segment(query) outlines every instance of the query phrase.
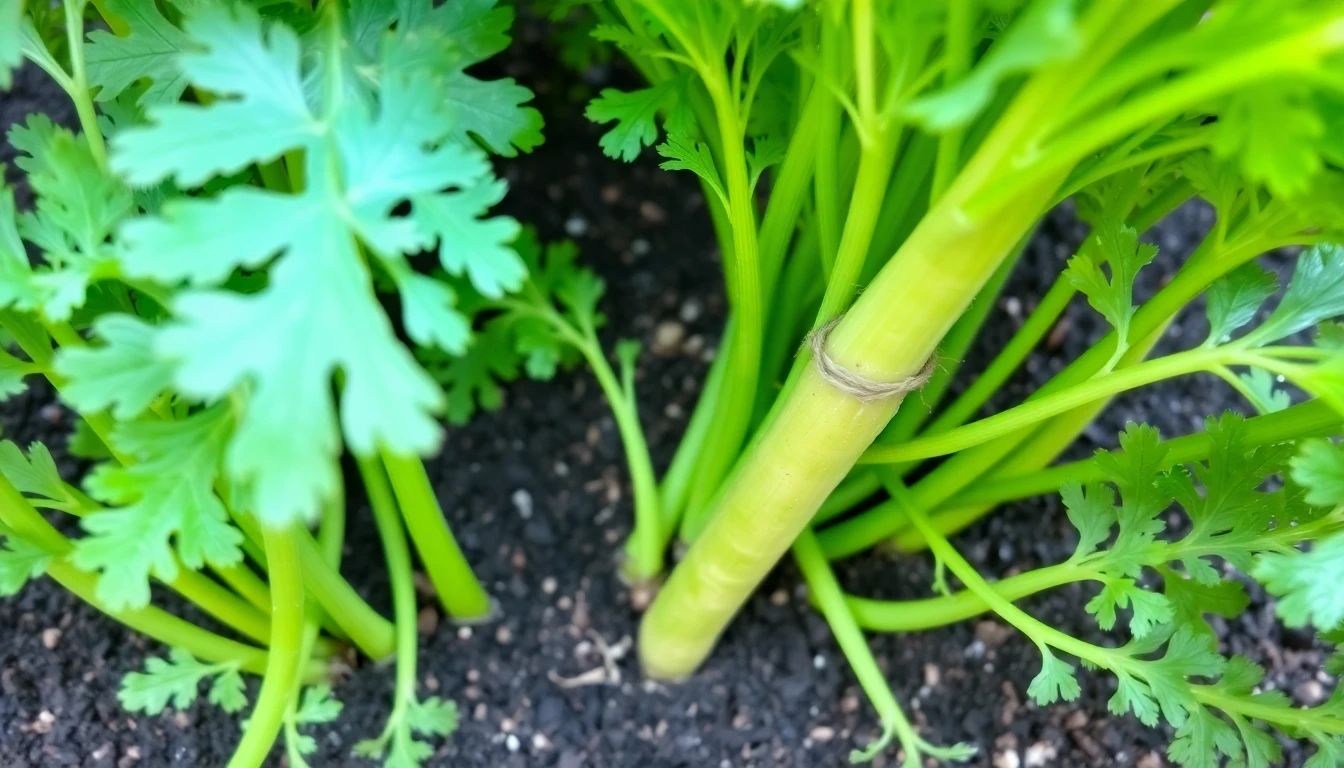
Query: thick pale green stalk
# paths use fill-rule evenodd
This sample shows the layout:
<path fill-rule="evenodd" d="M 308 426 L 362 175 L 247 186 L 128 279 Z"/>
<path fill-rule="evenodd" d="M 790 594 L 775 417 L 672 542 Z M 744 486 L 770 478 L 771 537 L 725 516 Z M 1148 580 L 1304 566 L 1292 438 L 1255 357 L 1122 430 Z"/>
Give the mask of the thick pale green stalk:
<path fill-rule="evenodd" d="M 261 689 L 240 743 L 228 764 L 228 768 L 259 768 L 265 761 L 281 729 L 291 693 L 295 686 L 302 661 L 302 640 L 304 620 L 304 592 L 298 554 L 292 531 L 263 528 L 263 536 L 270 569 L 269 573 L 273 599 L 272 613 L 273 619 L 268 661 Z"/>
<path fill-rule="evenodd" d="M 493 613 L 493 601 L 478 581 L 449 528 L 420 459 L 384 453 L 382 459 L 415 547 L 445 610 L 456 619 L 467 621 L 489 619 Z"/>
<path fill-rule="evenodd" d="M 261 611 L 269 612 L 271 604 L 271 598 L 269 590 L 264 581 L 257 577 L 245 562 L 232 566 L 211 568 L 231 589 Z"/>
<path fill-rule="evenodd" d="M 901 398 L 864 403 L 834 388 L 809 365 L 726 487 L 712 520 L 656 599 L 642 626 L 639 651 L 646 670 L 655 677 L 676 679 L 688 675 L 699 665 L 737 609 L 812 518 L 813 514 L 895 412 Z M 836 362 L 875 380 L 899 380 L 920 370 L 938 342 L 1033 222 L 1059 179 L 1052 181 L 989 219 L 973 223 L 963 218 L 955 206 L 970 189 L 958 194 L 956 186 L 924 221 L 832 333 L 828 351 Z"/>

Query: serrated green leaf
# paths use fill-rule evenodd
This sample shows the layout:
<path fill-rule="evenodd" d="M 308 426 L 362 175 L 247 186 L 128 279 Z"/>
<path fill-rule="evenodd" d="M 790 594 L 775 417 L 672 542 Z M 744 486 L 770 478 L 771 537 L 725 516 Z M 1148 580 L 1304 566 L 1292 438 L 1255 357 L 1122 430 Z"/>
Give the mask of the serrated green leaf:
<path fill-rule="evenodd" d="M 1115 543 L 1108 552 L 1108 561 L 1119 575 L 1136 577 L 1141 569 L 1146 548 L 1154 541 L 1154 536 L 1166 527 L 1157 517 L 1170 501 L 1170 497 L 1158 487 L 1157 481 L 1167 450 L 1155 428 L 1130 423 L 1120 437 L 1121 454 L 1098 452 L 1095 460 L 1106 475 L 1119 489 L 1121 501 L 1117 514 L 1119 532 Z"/>
<path fill-rule="evenodd" d="M 1319 244 L 1298 255 L 1293 276 L 1281 302 L 1267 320 L 1243 338 L 1243 343 L 1255 346 L 1272 343 L 1344 313 L 1344 246 L 1329 244 Z"/>
<path fill-rule="evenodd" d="M 38 578 L 45 572 L 51 561 L 50 556 L 39 548 L 15 536 L 6 535 L 0 541 L 0 597 L 8 597 L 17 594 L 29 580 Z"/>
<path fill-rule="evenodd" d="M 333 696 L 330 686 L 324 684 L 306 688 L 295 716 L 295 722 L 302 724 L 316 724 L 332 722 L 338 717 L 343 708 L 343 704 Z"/>
<path fill-rule="evenodd" d="M 1252 262 L 1237 268 L 1216 282 L 1208 289 L 1206 310 L 1210 326 L 1210 332 L 1205 345 L 1210 346 L 1224 343 L 1230 339 L 1232 334 L 1252 320 L 1262 304 L 1278 290 L 1275 276 Z"/>
<path fill-rule="evenodd" d="M 130 672 L 123 678 L 118 697 L 123 707 L 129 711 L 157 715 L 170 705 L 179 710 L 189 707 L 199 695 L 199 685 L 202 680 L 217 671 L 218 667 L 200 662 L 183 649 L 172 648 L 168 659 L 152 657 L 146 660 L 144 672 Z"/>
<path fill-rule="evenodd" d="M 234 423 L 229 408 L 224 403 L 177 421 L 130 422 L 119 427 L 112 438 L 122 452 L 139 460 L 131 466 L 101 465 L 85 479 L 87 489 L 95 498 L 120 507 L 85 516 L 80 523 L 89 535 L 77 541 L 72 562 L 82 569 L 99 572 L 96 594 L 101 605 L 113 610 L 149 604 L 151 574 L 170 581 L 177 573 L 177 558 L 194 570 L 209 564 L 226 567 L 242 561 L 242 534 L 228 523 L 228 514 L 214 491 L 225 446 Z"/>
<path fill-rule="evenodd" d="M 471 338 L 471 328 L 468 319 L 455 309 L 456 296 L 452 289 L 444 283 L 413 272 L 407 271 L 394 275 L 402 300 L 403 322 L 408 336 L 422 347 L 434 347 L 453 355 L 460 355 L 464 353 Z"/>
<path fill-rule="evenodd" d="M 1030 4 L 991 47 L 974 69 L 962 79 L 939 91 L 912 101 L 905 109 L 906 116 L 933 132 L 941 132 L 968 124 L 990 103 L 999 84 L 1007 78 L 1074 57 L 1081 50 L 1083 36 L 1077 26 L 1074 0 L 1040 0 Z"/>
<path fill-rule="evenodd" d="M 543 118 L 536 108 L 522 106 L 533 99 L 532 91 L 509 78 L 490 81 L 483 81 L 461 72 L 449 77 L 445 86 L 448 105 L 456 117 L 454 135 L 463 141 L 478 140 L 494 153 L 506 157 L 515 157 L 519 151 L 527 153 L 542 143 Z"/>
<path fill-rule="evenodd" d="M 236 713 L 242 711 L 247 705 L 244 681 L 238 669 L 230 669 L 221 673 L 216 677 L 209 690 L 207 699 L 211 703 L 219 707 L 227 713 Z"/>
<path fill-rule="evenodd" d="M 487 297 L 496 298 L 518 289 L 526 277 L 526 267 L 510 244 L 520 232 L 519 224 L 511 217 L 500 216 L 483 219 L 478 217 L 503 198 L 507 186 L 502 180 L 477 184 L 458 191 L 415 197 L 413 215 L 424 233 L 440 242 L 440 263 L 449 274 L 467 276 L 478 291 Z"/>
<path fill-rule="evenodd" d="M 658 154 L 668 159 L 659 165 L 663 170 L 687 170 L 694 173 L 706 182 L 727 208 L 726 194 L 708 146 L 685 135 L 673 133 L 668 133 L 665 142 L 656 147 Z"/>
<path fill-rule="evenodd" d="M 1251 574 L 1272 594 L 1278 597 L 1276 612 L 1287 626 L 1299 627 L 1311 624 L 1319 628 L 1332 628 L 1344 621 L 1344 595 L 1338 587 L 1344 580 L 1344 535 L 1336 534 L 1318 541 L 1309 552 L 1267 553 L 1261 555 Z"/>
<path fill-rule="evenodd" d="M 451 424 L 465 424 L 479 407 L 487 411 L 497 410 L 503 403 L 503 393 L 498 384 L 515 380 L 519 373 L 520 360 L 515 348 L 512 329 L 507 321 L 494 321 L 485 325 L 477 334 L 465 353 L 459 356 L 425 355 L 425 362 L 434 377 L 445 386 L 447 398 L 447 418 Z"/>
<path fill-rule="evenodd" d="M 214 93 L 220 100 L 206 106 L 187 103 L 160 104 L 148 111 L 152 125 L 124 130 L 113 139 L 112 167 L 132 184 L 147 186 L 172 177 L 180 187 L 197 187 L 215 175 L 237 172 L 253 163 L 267 162 L 314 139 L 322 131 L 322 123 L 309 111 L 302 82 L 299 39 L 290 28 L 276 22 L 264 27 L 258 13 L 245 5 L 209 5 L 195 6 L 183 24 L 187 36 L 200 50 L 184 53 L 176 59 L 188 82 Z"/>
<path fill-rule="evenodd" d="M 1107 487 L 1098 483 L 1084 485 L 1071 481 L 1061 486 L 1060 492 L 1069 519 L 1079 533 L 1079 542 L 1071 559 L 1086 557 L 1108 538 L 1116 520 L 1115 499 L 1113 492 Z"/>
<path fill-rule="evenodd" d="M 1219 754 L 1231 758 L 1241 757 L 1242 751 L 1241 739 L 1231 725 L 1219 718 L 1203 707 L 1195 707 L 1188 718 L 1178 727 L 1175 736 L 1168 749 L 1168 757 L 1176 763 L 1187 768 L 1220 768 L 1223 761 Z"/>
<path fill-rule="evenodd" d="M 1164 592 L 1173 610 L 1172 623 L 1179 627 L 1189 627 L 1194 631 L 1212 636 L 1213 630 L 1204 618 L 1204 614 L 1210 613 L 1230 619 L 1241 615 L 1250 604 L 1250 597 L 1238 581 L 1219 581 L 1215 584 L 1202 583 L 1193 579 L 1188 579 L 1169 569 L 1159 569 L 1164 578 Z"/>
<path fill-rule="evenodd" d="M 86 413 L 96 413 L 108 408 L 116 419 L 126 421 L 139 416 L 172 384 L 173 365 L 154 352 L 157 329 L 134 316 L 125 314 L 110 314 L 98 318 L 93 325 L 94 332 L 106 343 L 99 347 L 62 348 L 56 357 L 55 370 L 68 380 L 60 395 L 77 410 Z"/>
<path fill-rule="evenodd" d="M 1336 507 L 1344 504 L 1344 446 L 1327 440 L 1306 440 L 1301 443 L 1299 453 L 1291 462 L 1293 480 L 1307 490 L 1306 501 L 1310 504 L 1326 507 Z"/>
<path fill-rule="evenodd" d="M 598 96 L 589 103 L 585 111 L 587 119 L 600 124 L 615 121 L 616 125 L 606 132 L 598 142 L 606 156 L 630 162 L 637 158 L 642 149 L 655 143 L 658 135 L 656 118 L 667 101 L 673 82 L 669 80 L 654 86 L 627 92 L 612 88 L 603 89 Z"/>
<path fill-rule="evenodd" d="M 106 10 L 127 24 L 129 32 L 124 35 L 115 35 L 103 30 L 90 32 L 85 48 L 89 85 L 98 88 L 97 100 L 105 102 L 115 99 L 132 84 L 142 79 L 150 80 L 150 86 L 137 98 L 142 105 L 176 102 L 186 88 L 186 81 L 177 64 L 178 56 L 189 49 L 187 36 L 160 13 L 154 0 L 106 0 Z"/>
<path fill-rule="evenodd" d="M 1317 751 L 1303 764 L 1303 768 L 1336 768 L 1344 763 L 1344 741 L 1335 736 L 1323 734 L 1314 734 L 1313 742 L 1317 747 Z"/>
<path fill-rule="evenodd" d="M 749 176 L 749 186 L 754 190 L 760 178 L 767 168 L 782 163 L 786 155 L 787 149 L 786 143 L 778 138 L 767 136 L 753 139 L 753 149 L 746 154 Z"/>
<path fill-rule="evenodd" d="M 37 442 L 30 443 L 27 455 L 14 443 L 6 440 L 0 443 L 0 471 L 16 489 L 30 498 L 36 505 L 71 511 L 78 507 L 79 503 L 63 480 L 53 458 L 44 444 Z"/>
<path fill-rule="evenodd" d="M 1140 269 L 1150 263 L 1157 253 L 1156 246 L 1139 243 L 1137 231 L 1126 226 L 1116 217 L 1103 223 L 1089 241 L 1089 247 L 1070 259 L 1065 276 L 1075 288 L 1086 295 L 1090 305 L 1104 317 L 1116 330 L 1119 341 L 1117 355 L 1127 348 L 1129 325 L 1135 311 L 1132 296 L 1134 283 Z M 1101 265 L 1104 261 L 1109 267 L 1109 276 L 1103 273 Z"/>
<path fill-rule="evenodd" d="M 1059 659 L 1046 647 L 1040 646 L 1042 657 L 1042 669 L 1030 684 L 1026 694 L 1039 705 L 1047 705 L 1060 700 L 1073 701 L 1078 698 L 1080 691 L 1073 666 Z"/>
<path fill-rule="evenodd" d="M 1159 711 L 1158 706 L 1147 684 L 1123 672 L 1117 671 L 1118 691 L 1108 700 L 1108 708 L 1111 713 L 1121 715 L 1131 712 L 1144 724 L 1150 727 L 1156 726 L 1159 720 Z"/>
<path fill-rule="evenodd" d="M 1154 629 L 1171 621 L 1173 614 L 1173 608 L 1165 596 L 1139 587 L 1133 580 L 1122 578 L 1108 581 L 1100 593 L 1086 604 L 1085 610 L 1096 617 L 1099 627 L 1109 630 L 1114 627 L 1117 609 L 1132 608 L 1132 614 L 1129 625 L 1134 638 L 1147 637 Z"/>
<path fill-rule="evenodd" d="M 1219 111 L 1213 148 L 1220 157 L 1235 159 L 1248 179 L 1265 184 L 1274 194 L 1289 197 L 1302 193 L 1308 188 L 1310 179 L 1322 169 L 1321 146 L 1326 126 L 1318 112 L 1309 89 L 1301 84 L 1273 81 L 1236 89 Z"/>
<path fill-rule="evenodd" d="M 166 201 L 154 216 L 131 220 L 121 227 L 119 234 L 123 248 L 118 258 L 124 272 L 133 278 L 147 278 L 169 285 L 185 282 L 192 285 L 211 285 L 224 281 L 236 268 L 260 268 L 289 242 L 291 228 L 313 214 L 307 198 L 283 195 L 247 186 L 233 187 L 210 199 L 178 198 Z M 190 252 L 191 258 L 173 257 Z M 247 227 L 238 227 L 239 222 L 249 222 Z"/>
<path fill-rule="evenodd" d="M 1326 349 L 1337 350 L 1344 350 L 1344 323 L 1334 321 L 1321 323 L 1318 327 L 1315 342 L 1316 346 Z"/>
<path fill-rule="evenodd" d="M 415 701 L 407 711 L 407 724 L 413 732 L 426 735 L 450 736 L 459 726 L 459 717 L 456 703 L 434 696 L 427 699 Z"/>
<path fill-rule="evenodd" d="M 1251 368 L 1238 376 L 1245 388 L 1245 394 L 1253 407 L 1261 414 L 1275 413 L 1283 410 L 1292 405 L 1291 399 L 1287 391 L 1276 388 L 1277 382 L 1272 374 L 1261 368 Z"/>

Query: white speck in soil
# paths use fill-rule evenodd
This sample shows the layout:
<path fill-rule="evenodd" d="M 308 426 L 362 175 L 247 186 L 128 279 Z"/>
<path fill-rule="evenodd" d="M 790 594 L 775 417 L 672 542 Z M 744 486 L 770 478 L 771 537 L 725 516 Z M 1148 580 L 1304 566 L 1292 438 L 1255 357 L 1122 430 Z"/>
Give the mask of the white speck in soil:
<path fill-rule="evenodd" d="M 510 734 L 505 738 L 505 745 L 509 752 L 516 752 L 520 749 L 521 745 L 520 741 L 517 736 Z"/>
<path fill-rule="evenodd" d="M 568 235 L 572 237 L 581 237 L 589 231 L 589 224 L 587 220 L 581 217 L 576 216 L 568 219 L 565 223 L 565 230 Z"/>
<path fill-rule="evenodd" d="M 541 589 L 544 595 L 551 595 L 555 593 L 558 587 L 557 579 L 548 576 L 544 578 L 541 584 Z"/>
<path fill-rule="evenodd" d="M 62 630 L 58 628 L 49 628 L 42 631 L 42 643 L 45 648 L 49 650 L 54 650 L 59 643 L 62 635 Z"/>
<path fill-rule="evenodd" d="M 661 322 L 655 327 L 651 349 L 655 354 L 664 357 L 670 357 L 679 353 L 686 334 L 685 326 L 677 321 L 668 320 Z"/>
<path fill-rule="evenodd" d="M 472 628 L 468 626 L 463 626 L 458 628 L 458 638 L 461 640 L 469 640 L 472 636 Z"/>
<path fill-rule="evenodd" d="M 962 654 L 966 657 L 973 659 L 979 659 L 984 657 L 986 650 L 985 644 L 982 640 L 978 639 L 967 646 Z"/>
<path fill-rule="evenodd" d="M 817 670 L 823 670 L 826 666 L 826 660 L 824 656 L 820 654 L 816 654 L 813 659 L 813 667 Z"/>
<path fill-rule="evenodd" d="M 631 250 L 634 255 L 641 256 L 648 254 L 651 248 L 650 244 L 646 239 L 638 238 L 631 243 Z"/>
<path fill-rule="evenodd" d="M 835 731 L 832 727 L 826 726 L 816 726 L 809 733 L 809 738 L 813 741 L 819 743 L 826 743 L 832 740 L 835 735 Z"/>
<path fill-rule="evenodd" d="M 527 520 L 531 518 L 533 513 L 533 499 L 529 491 L 520 488 L 514 491 L 511 496 L 511 500 L 521 518 Z"/>
<path fill-rule="evenodd" d="M 695 298 L 688 298 L 682 305 L 679 312 L 679 317 L 682 322 L 689 324 L 696 322 L 701 316 L 703 312 L 703 306 L 699 300 Z"/>

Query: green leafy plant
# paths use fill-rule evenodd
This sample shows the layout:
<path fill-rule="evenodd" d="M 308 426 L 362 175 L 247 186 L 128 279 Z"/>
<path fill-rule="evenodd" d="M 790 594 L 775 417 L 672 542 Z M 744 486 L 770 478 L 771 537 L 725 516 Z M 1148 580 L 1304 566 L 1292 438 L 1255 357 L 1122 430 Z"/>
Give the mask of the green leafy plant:
<path fill-rule="evenodd" d="M 540 143 L 540 114 L 526 105 L 532 93 L 510 79 L 480 80 L 470 70 L 508 45 L 513 12 L 492 2 L 263 4 L 121 0 L 30 9 L 10 0 L 0 4 L 0 86 L 22 58 L 44 70 L 69 96 L 78 114 L 78 133 L 35 115 L 8 135 L 36 204 L 19 212 L 9 188 L 0 193 L 0 319 L 19 354 L 0 357 L 1 390 L 12 396 L 27 376 L 44 375 L 82 420 L 71 449 L 100 461 L 77 488 L 64 481 L 45 445 L 0 444 L 0 588 L 9 595 L 46 574 L 105 613 L 173 649 L 124 679 L 122 705 L 151 714 L 190 704 L 209 679 L 208 700 L 233 713 L 247 708 L 242 673 L 264 675 L 231 766 L 261 765 L 283 732 L 290 765 L 303 765 L 317 743 L 300 729 L 334 720 L 341 708 L 326 685 L 331 660 L 347 642 L 376 660 L 396 653 L 398 670 L 388 765 L 417 766 L 430 752 L 408 733 L 448 735 L 456 723 L 451 701 L 415 700 L 416 615 L 407 530 L 447 612 L 464 622 L 489 618 L 494 606 L 449 532 L 420 458 L 437 450 L 444 433 L 437 420 L 450 401 L 397 333 L 378 292 L 395 292 L 409 341 L 459 357 L 477 343 L 461 303 L 470 296 L 501 300 L 526 284 L 528 266 L 511 245 L 520 228 L 511 218 L 489 215 L 506 188 L 493 174 L 487 152 L 512 157 Z M 338 574 L 346 524 L 341 458 L 347 451 L 361 464 L 393 577 L 395 620 L 380 616 Z M 157 582 L 183 595 L 243 641 L 200 628 L 151 605 Z M 67 539 L 38 509 L 76 516 L 85 535 Z M 411 262 L 432 253 L 447 276 L 428 276 Z M 107 27 L 85 32 L 90 9 Z"/>
<path fill-rule="evenodd" d="M 1298 495 L 1263 492 L 1295 452 L 1322 462 L 1326 444 L 1303 441 L 1338 433 L 1341 409 L 1337 317 L 1341 303 L 1344 164 L 1337 133 L 1343 60 L 1338 6 L 1309 0 L 1281 7 L 1237 0 L 1125 2 L 1062 0 L 909 2 L 898 0 L 687 2 L 594 0 L 569 4 L 567 22 L 611 46 L 648 82 L 641 89 L 603 89 L 586 113 L 607 128 L 599 146 L 612 159 L 631 161 L 652 147 L 665 169 L 695 174 L 719 238 L 731 315 L 690 425 L 660 484 L 660 553 L 674 536 L 690 545 L 643 620 L 639 652 L 647 674 L 676 680 L 695 671 L 746 597 L 789 549 L 886 727 L 885 737 L 855 758 L 865 760 L 896 738 L 912 767 L 929 756 L 958 760 L 967 751 L 930 745 L 908 724 L 864 643 L 863 630 L 906 631 L 947 624 L 991 607 L 1029 635 L 1046 659 L 1032 695 L 1043 701 L 1078 693 L 1066 654 L 1117 674 L 1123 694 L 1113 707 L 1179 729 L 1170 756 L 1180 764 L 1205 765 L 1219 752 L 1263 764 L 1265 735 L 1247 724 L 1259 723 L 1317 742 L 1322 765 L 1337 748 L 1325 709 L 1319 733 L 1293 727 L 1280 703 L 1247 705 L 1256 670 L 1244 659 L 1230 666 L 1207 649 L 1201 614 L 1246 608 L 1207 559 L 1218 556 L 1283 595 L 1294 623 L 1309 616 L 1305 567 L 1326 568 L 1334 547 L 1331 503 L 1297 526 Z M 1172 377 L 1210 374 L 1223 380 L 1262 416 L 1215 420 L 1209 432 L 1158 443 L 1153 430 L 1132 429 L 1115 458 L 1050 466 L 1116 395 Z M 989 585 L 969 572 L 945 539 L 1012 498 L 1061 491 L 1085 542 L 1073 560 Z M 944 397 L 1038 220 L 1068 199 L 1092 232 L 1017 333 L 961 395 Z M 882 611 L 886 624 L 871 621 L 876 605 L 844 594 L 828 563 L 886 542 L 907 553 L 930 546 L 967 591 Z M 978 416 L 1080 293 L 1112 330 L 1019 405 Z M 1102 585 L 1087 608 L 1107 630 L 1126 620 L 1132 641 L 1123 652 L 1086 649 L 1032 623 L 1008 601 L 1079 578 Z M 1215 209 L 1216 225 L 1156 296 L 1136 302 L 1136 278 L 1158 253 L 1141 235 L 1192 197 Z M 1202 346 L 1148 359 L 1164 329 L 1203 297 L 1212 331 Z M 1278 293 L 1275 276 L 1255 265 L 1257 256 L 1289 246 L 1305 247 L 1286 291 L 1263 320 L 1261 306 Z M 1191 533 L 1171 542 L 1158 516 L 1175 500 L 1190 517 Z M 1319 325 L 1318 342 L 1304 345 L 1300 335 Z M 1168 583 L 1166 594 L 1145 587 L 1153 577 Z"/>

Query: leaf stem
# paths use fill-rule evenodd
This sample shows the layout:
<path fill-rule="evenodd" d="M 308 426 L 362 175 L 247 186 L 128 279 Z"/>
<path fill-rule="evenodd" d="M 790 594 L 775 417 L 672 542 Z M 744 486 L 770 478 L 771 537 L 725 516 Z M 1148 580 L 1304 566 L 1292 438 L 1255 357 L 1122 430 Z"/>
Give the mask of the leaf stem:
<path fill-rule="evenodd" d="M 467 621 L 490 619 L 494 609 L 493 602 L 472 571 L 446 522 L 422 462 L 418 457 L 400 456 L 383 451 L 382 459 L 412 541 L 446 612 L 457 619 Z"/>
<path fill-rule="evenodd" d="M 67 41 L 71 63 L 71 96 L 82 128 L 95 161 L 103 172 L 107 174 L 109 167 L 106 144 L 98 123 L 92 99 L 89 94 L 85 56 L 83 47 L 84 35 L 83 13 L 87 0 L 67 0 L 64 5 Z"/>
<path fill-rule="evenodd" d="M 259 768 L 265 761 L 283 724 L 291 693 L 295 687 L 301 662 L 304 619 L 304 592 L 297 544 L 292 530 L 263 527 L 262 533 L 270 569 L 269 574 L 273 597 L 272 614 L 273 618 L 268 660 L 261 689 L 241 741 L 228 764 L 228 768 Z"/>

